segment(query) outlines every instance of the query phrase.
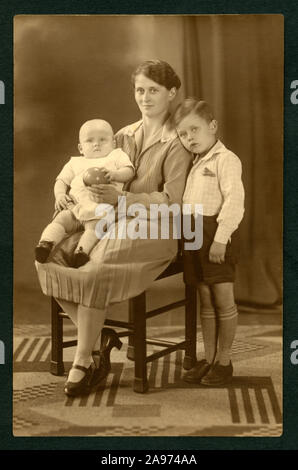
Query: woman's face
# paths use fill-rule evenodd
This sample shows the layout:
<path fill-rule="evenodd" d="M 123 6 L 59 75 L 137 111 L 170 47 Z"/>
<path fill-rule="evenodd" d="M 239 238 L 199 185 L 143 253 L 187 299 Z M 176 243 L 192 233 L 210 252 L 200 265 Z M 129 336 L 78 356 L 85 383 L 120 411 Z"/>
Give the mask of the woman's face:
<path fill-rule="evenodd" d="M 170 102 L 175 98 L 176 92 L 175 87 L 170 90 L 163 86 L 159 84 L 148 78 L 145 75 L 141 74 L 136 76 L 135 81 L 135 99 L 141 112 L 144 117 L 156 117 L 163 114 L 167 113 L 169 106 Z"/>

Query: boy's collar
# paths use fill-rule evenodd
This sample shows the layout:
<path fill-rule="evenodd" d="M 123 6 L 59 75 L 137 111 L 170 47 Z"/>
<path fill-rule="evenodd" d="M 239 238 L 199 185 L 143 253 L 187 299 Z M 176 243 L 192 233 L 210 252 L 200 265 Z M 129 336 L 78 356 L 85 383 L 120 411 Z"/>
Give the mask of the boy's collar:
<path fill-rule="evenodd" d="M 177 133 L 175 129 L 170 129 L 169 124 L 169 120 L 167 120 L 164 124 L 162 128 L 162 132 L 160 140 L 162 142 L 167 142 L 172 140 L 176 138 L 177 137 Z M 124 134 L 133 137 L 136 132 L 143 124 L 143 120 L 140 120 L 130 125 L 124 130 Z"/>
<path fill-rule="evenodd" d="M 201 157 L 198 155 L 195 157 L 194 164 L 198 162 L 199 161 L 204 161 L 210 158 L 215 154 L 219 153 L 222 151 L 226 150 L 226 148 L 222 142 L 218 139 L 217 141 L 206 154 L 202 157 Z"/>

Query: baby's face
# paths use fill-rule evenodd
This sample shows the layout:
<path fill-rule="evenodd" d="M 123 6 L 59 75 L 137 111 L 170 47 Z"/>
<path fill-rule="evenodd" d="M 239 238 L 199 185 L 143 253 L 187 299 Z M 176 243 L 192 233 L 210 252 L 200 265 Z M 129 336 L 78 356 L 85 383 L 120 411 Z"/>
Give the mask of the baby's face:
<path fill-rule="evenodd" d="M 214 144 L 216 140 L 217 124 L 215 120 L 208 122 L 203 118 L 193 113 L 191 113 L 184 118 L 177 127 L 177 131 L 183 145 L 186 149 L 193 153 L 201 154 L 209 149 Z"/>
<path fill-rule="evenodd" d="M 102 158 L 106 156 L 115 148 L 114 137 L 111 131 L 105 127 L 95 126 L 86 126 L 80 133 L 80 142 L 78 147 L 81 154 L 83 154 L 85 158 Z"/>

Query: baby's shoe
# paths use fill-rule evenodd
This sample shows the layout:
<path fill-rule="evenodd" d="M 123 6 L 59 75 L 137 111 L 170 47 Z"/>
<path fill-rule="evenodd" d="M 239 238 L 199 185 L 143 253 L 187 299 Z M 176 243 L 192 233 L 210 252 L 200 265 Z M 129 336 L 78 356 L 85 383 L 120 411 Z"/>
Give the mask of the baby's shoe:
<path fill-rule="evenodd" d="M 79 247 L 79 251 L 77 251 L 74 253 L 72 266 L 75 268 L 78 268 L 86 264 L 90 259 L 89 255 L 84 252 L 82 247 Z"/>
<path fill-rule="evenodd" d="M 54 242 L 46 241 L 41 240 L 35 248 L 35 259 L 40 263 L 45 263 L 47 260 L 49 255 L 52 250 Z"/>

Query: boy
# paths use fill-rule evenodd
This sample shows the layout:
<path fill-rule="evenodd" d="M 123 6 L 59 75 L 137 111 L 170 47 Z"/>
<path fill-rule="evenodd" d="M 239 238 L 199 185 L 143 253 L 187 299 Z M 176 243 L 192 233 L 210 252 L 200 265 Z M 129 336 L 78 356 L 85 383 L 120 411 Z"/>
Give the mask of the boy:
<path fill-rule="evenodd" d="M 54 246 L 64 238 L 65 234 L 85 228 L 84 232 L 75 251 L 73 259 L 73 267 L 77 268 L 85 264 L 89 259 L 89 253 L 98 241 L 95 231 L 95 227 L 98 220 L 95 215 L 95 210 L 98 204 L 90 199 L 88 191 L 83 181 L 84 173 L 89 169 L 95 167 L 103 169 L 106 182 L 115 181 L 122 188 L 124 182 L 130 181 L 134 174 L 134 168 L 127 154 L 120 149 L 115 147 L 114 131 L 108 122 L 98 119 L 94 119 L 84 123 L 80 129 L 78 149 L 83 157 L 72 157 L 57 176 L 54 188 L 55 200 L 55 209 L 59 211 L 52 222 L 45 229 L 38 244 L 35 249 L 35 257 L 38 262 L 45 263 Z"/>
<path fill-rule="evenodd" d="M 200 297 L 200 314 L 205 353 L 205 358 L 183 376 L 185 381 L 210 386 L 224 385 L 232 380 L 233 368 L 231 361 L 231 350 L 236 330 L 238 313 L 234 298 L 234 289 L 236 254 L 235 249 L 235 232 L 244 215 L 244 191 L 241 179 L 241 163 L 238 157 L 224 146 L 217 138 L 218 123 L 214 118 L 210 107 L 206 102 L 188 98 L 179 106 L 174 115 L 173 120 L 182 143 L 186 149 L 195 154 L 195 159 L 187 181 L 183 199 L 183 204 L 191 204 L 193 213 L 194 204 L 203 204 L 203 243 L 201 249 L 194 251 L 184 251 L 184 276 L 186 282 L 197 286 Z"/>

